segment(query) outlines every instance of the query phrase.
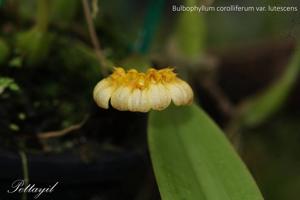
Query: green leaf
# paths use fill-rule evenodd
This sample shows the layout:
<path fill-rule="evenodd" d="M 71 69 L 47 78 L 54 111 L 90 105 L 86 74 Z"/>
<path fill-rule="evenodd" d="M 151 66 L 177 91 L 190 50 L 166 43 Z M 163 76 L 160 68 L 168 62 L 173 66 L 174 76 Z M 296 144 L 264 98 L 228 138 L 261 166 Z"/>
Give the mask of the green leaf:
<path fill-rule="evenodd" d="M 252 177 L 243 163 L 226 138 L 224 134 L 218 127 L 205 113 L 205 112 L 195 105 L 183 107 L 171 107 L 161 112 L 150 112 L 149 121 L 148 139 L 151 157 L 160 192 L 163 200 L 262 200 L 263 198 Z"/>
<path fill-rule="evenodd" d="M 242 124 L 248 126 L 255 126 L 263 122 L 270 116 L 276 112 L 284 103 L 288 97 L 292 88 L 297 80 L 300 69 L 300 44 L 293 55 L 289 64 L 286 70 L 281 77 L 277 80 L 269 87 L 261 93 L 248 99 L 241 107 L 242 108 L 242 112 L 241 116 Z"/>
<path fill-rule="evenodd" d="M 16 57 L 11 60 L 10 59 L 9 65 L 10 67 L 17 68 L 21 68 L 22 67 L 22 63 L 23 61 L 21 56 L 18 56 Z"/>
<path fill-rule="evenodd" d="M 14 79 L 6 77 L 0 77 L 0 96 L 3 93 L 6 88 L 8 88 L 13 91 L 19 91 L 19 86 L 15 83 Z"/>

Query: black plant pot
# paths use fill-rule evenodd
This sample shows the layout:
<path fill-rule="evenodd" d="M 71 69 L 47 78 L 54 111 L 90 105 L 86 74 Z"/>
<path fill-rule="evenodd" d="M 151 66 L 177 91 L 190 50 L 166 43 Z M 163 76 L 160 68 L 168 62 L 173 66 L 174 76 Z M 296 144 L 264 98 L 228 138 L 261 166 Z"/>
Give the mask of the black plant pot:
<path fill-rule="evenodd" d="M 128 152 L 116 152 L 106 151 L 100 155 L 91 162 L 87 163 L 82 161 L 79 156 L 71 152 L 67 152 L 62 154 L 27 154 L 28 161 L 29 181 L 30 184 L 35 184 L 36 187 L 48 187 L 58 182 L 58 184 L 55 188 L 54 192 L 47 194 L 46 193 L 41 195 L 43 199 L 95 199 L 133 199 L 135 191 L 142 180 L 147 164 L 146 153 Z M 22 164 L 20 155 L 16 152 L 2 151 L 0 153 L 0 199 L 21 199 L 21 193 L 8 194 L 7 190 L 13 191 L 11 186 L 14 181 L 19 179 L 23 179 Z M 33 199 L 35 194 L 29 194 L 28 199 Z"/>

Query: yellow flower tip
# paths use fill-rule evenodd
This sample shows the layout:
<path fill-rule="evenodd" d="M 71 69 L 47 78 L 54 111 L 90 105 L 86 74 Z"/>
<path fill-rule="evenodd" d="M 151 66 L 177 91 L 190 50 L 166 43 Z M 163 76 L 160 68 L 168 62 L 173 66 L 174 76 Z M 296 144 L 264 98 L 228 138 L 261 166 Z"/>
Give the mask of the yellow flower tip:
<path fill-rule="evenodd" d="M 112 107 L 122 111 L 143 112 L 147 112 L 151 109 L 156 110 L 162 110 L 168 107 L 172 101 L 178 106 L 191 104 L 193 100 L 193 92 L 189 84 L 177 77 L 177 76 L 173 68 L 167 68 L 159 70 L 152 68 L 148 69 L 146 73 L 139 72 L 135 69 L 131 69 L 127 71 L 120 67 L 116 67 L 110 76 L 98 82 L 94 89 L 93 94 L 94 99 L 98 106 L 102 108 L 108 109 L 110 100 Z"/>

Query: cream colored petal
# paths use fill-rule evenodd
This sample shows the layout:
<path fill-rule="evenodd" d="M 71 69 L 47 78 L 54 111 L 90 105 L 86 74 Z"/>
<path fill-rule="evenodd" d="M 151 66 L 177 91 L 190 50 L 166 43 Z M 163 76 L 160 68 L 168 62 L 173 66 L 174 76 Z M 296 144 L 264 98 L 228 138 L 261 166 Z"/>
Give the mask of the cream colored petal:
<path fill-rule="evenodd" d="M 148 90 L 142 90 L 140 105 L 140 106 L 138 111 L 141 112 L 147 112 L 151 109 L 151 105 L 150 100 L 148 94 Z"/>
<path fill-rule="evenodd" d="M 133 90 L 132 94 L 129 98 L 128 101 L 128 105 L 129 111 L 138 112 L 147 112 L 150 110 L 151 106 L 149 100 L 148 93 L 146 90 L 136 89 L 134 90 Z"/>
<path fill-rule="evenodd" d="M 128 110 L 134 112 L 139 111 L 140 109 L 140 105 L 142 94 L 141 90 L 139 89 L 134 89 L 128 99 Z"/>
<path fill-rule="evenodd" d="M 97 93 L 96 93 L 94 98 L 96 103 L 97 103 L 98 106 L 103 108 L 108 109 L 109 107 L 109 100 L 111 97 L 111 96 L 115 89 L 113 89 L 115 88 L 111 86 L 106 88 L 105 88 L 100 91 Z"/>
<path fill-rule="evenodd" d="M 193 102 L 193 98 L 194 96 L 193 91 L 189 84 L 182 80 L 178 79 L 179 83 L 179 84 L 184 91 L 185 93 L 185 98 L 184 102 L 185 106 L 187 104 L 191 104 Z"/>
<path fill-rule="evenodd" d="M 96 97 L 99 92 L 99 91 L 103 90 L 103 89 L 108 87 L 111 86 L 111 81 L 110 83 L 109 79 L 104 79 L 100 81 L 99 81 L 94 88 L 93 92 L 93 96 L 95 100 L 96 98 Z"/>
<path fill-rule="evenodd" d="M 115 89 L 115 88 L 108 79 L 102 79 L 95 87 L 93 93 L 93 97 L 98 106 L 103 108 L 108 109 L 109 105 L 109 100 L 112 94 Z"/>
<path fill-rule="evenodd" d="M 116 109 L 121 110 L 119 111 L 124 111 L 128 110 L 128 100 L 131 94 L 132 93 L 130 88 L 126 86 L 122 86 L 118 88 L 117 88 L 115 92 L 113 94 L 111 98 L 111 105 Z"/>
<path fill-rule="evenodd" d="M 171 102 L 171 98 L 169 93 L 166 87 L 165 87 L 161 84 L 153 84 L 149 86 L 148 95 L 151 106 L 151 108 L 155 110 L 162 110 L 166 108 L 170 103 Z"/>
<path fill-rule="evenodd" d="M 185 81 L 178 79 L 177 79 L 171 83 L 166 85 L 170 93 L 172 99 L 175 105 L 186 105 L 192 103 L 193 99 L 193 92 L 191 88 Z"/>
<path fill-rule="evenodd" d="M 178 105 L 183 105 L 185 101 L 186 98 L 185 93 L 181 88 L 181 87 L 176 84 L 172 83 L 174 84 L 167 84 L 166 86 L 169 91 L 171 98 L 173 101 L 175 105 L 180 106 Z"/>

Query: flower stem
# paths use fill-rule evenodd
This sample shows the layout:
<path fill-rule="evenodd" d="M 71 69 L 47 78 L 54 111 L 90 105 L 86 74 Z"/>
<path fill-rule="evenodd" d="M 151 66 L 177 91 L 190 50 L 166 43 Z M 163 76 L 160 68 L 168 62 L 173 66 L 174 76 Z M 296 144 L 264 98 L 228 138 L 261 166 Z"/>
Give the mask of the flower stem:
<path fill-rule="evenodd" d="M 112 68 L 112 64 L 106 59 L 102 52 L 101 47 L 94 25 L 92 17 L 92 15 L 88 1 L 89 0 L 82 0 L 83 7 L 84 13 L 86 20 L 90 36 L 92 44 L 93 44 L 95 53 L 100 64 L 102 68 L 102 72 L 105 74 Z"/>
<path fill-rule="evenodd" d="M 43 32 L 47 31 L 49 22 L 49 0 L 37 0 L 37 12 L 36 25 L 37 29 Z"/>
<path fill-rule="evenodd" d="M 29 177 L 28 162 L 27 157 L 24 151 L 21 150 L 19 153 L 21 158 L 22 166 L 23 173 L 24 183 L 25 184 L 24 187 L 26 187 L 29 183 Z M 24 192 L 22 196 L 22 200 L 27 200 L 27 194 Z"/>

